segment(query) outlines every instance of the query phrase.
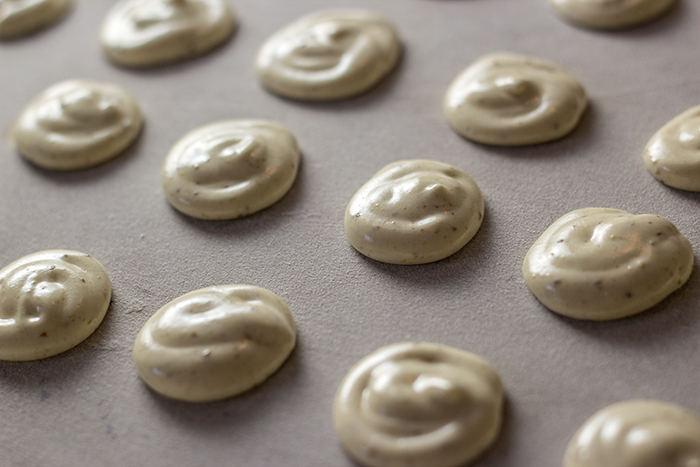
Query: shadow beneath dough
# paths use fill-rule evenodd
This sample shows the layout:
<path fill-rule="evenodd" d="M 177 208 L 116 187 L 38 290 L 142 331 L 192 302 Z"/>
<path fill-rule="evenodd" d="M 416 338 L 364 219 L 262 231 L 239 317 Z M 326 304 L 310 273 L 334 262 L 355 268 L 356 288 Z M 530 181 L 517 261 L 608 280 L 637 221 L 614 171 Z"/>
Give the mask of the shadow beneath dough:
<path fill-rule="evenodd" d="M 17 154 L 28 167 L 48 182 L 57 185 L 71 185 L 92 184 L 104 179 L 112 176 L 122 170 L 136 155 L 141 153 L 145 133 L 147 130 L 147 126 L 144 122 L 144 126 L 134 142 L 123 152 L 99 165 L 85 169 L 71 170 L 66 171 L 47 169 L 38 166 L 30 162 L 23 157 L 15 150 Z"/>
<path fill-rule="evenodd" d="M 306 195 L 308 187 L 305 182 L 307 166 L 304 162 L 303 153 L 300 160 L 300 166 L 294 183 L 290 189 L 280 200 L 268 207 L 251 214 L 231 220 L 207 220 L 194 218 L 180 212 L 171 206 L 172 216 L 177 222 L 211 237 L 226 237 L 235 236 L 241 238 L 248 236 L 259 236 L 262 230 L 280 229 L 280 225 L 289 222 L 301 208 L 301 204 Z"/>
<path fill-rule="evenodd" d="M 488 152 L 504 157 L 522 159 L 526 158 L 531 159 L 538 159 L 553 158 L 562 159 L 568 157 L 575 157 L 580 156 L 583 149 L 595 143 L 595 135 L 597 131 L 598 119 L 595 103 L 589 101 L 588 106 L 579 123 L 572 132 L 557 140 L 534 145 L 522 146 L 499 146 L 477 143 L 470 141 L 469 142 L 483 148 Z"/>
<path fill-rule="evenodd" d="M 283 404 L 289 398 L 281 397 L 281 393 L 289 393 L 304 386 L 298 382 L 303 378 L 304 372 L 303 365 L 304 343 L 298 339 L 296 346 L 284 364 L 267 379 L 257 386 L 242 394 L 220 401 L 204 403 L 193 403 L 169 399 L 156 393 L 141 382 L 142 392 L 146 393 L 156 407 L 162 410 L 173 422 L 198 432 L 217 432 L 225 429 L 227 435 L 232 435 L 232 429 L 248 430 L 250 425 L 258 416 L 260 410 L 270 410 L 270 405 Z"/>
<path fill-rule="evenodd" d="M 672 293 L 658 304 L 645 311 L 633 316 L 613 321 L 585 321 L 568 318 L 547 310 L 558 319 L 564 321 L 570 326 L 594 339 L 608 343 L 615 346 L 623 346 L 631 348 L 639 347 L 648 349 L 650 345 L 667 343 L 671 344 L 680 339 L 695 339 L 700 326 L 700 316 L 697 312 L 696 298 L 700 292 L 700 266 L 695 257 L 695 263 L 689 279 L 680 289 Z"/>
<path fill-rule="evenodd" d="M 50 397 L 49 388 L 60 390 L 61 382 L 65 381 L 82 379 L 87 372 L 86 368 L 100 364 L 93 353 L 100 352 L 120 351 L 118 349 L 114 349 L 105 344 L 109 337 L 114 332 L 114 292 L 112 300 L 103 320 L 96 330 L 86 339 L 71 349 L 54 356 L 38 360 L 14 362 L 16 361 L 0 361 L 0 382 L 4 385 L 22 392 L 30 392 L 39 388 L 40 392 L 40 400 L 44 401 Z"/>
<path fill-rule="evenodd" d="M 493 241 L 493 226 L 489 215 L 488 204 L 486 204 L 484 218 L 480 227 L 475 236 L 459 251 L 444 259 L 436 262 L 416 265 L 399 265 L 380 262 L 364 256 L 349 245 L 355 255 L 369 267 L 383 276 L 400 283 L 407 283 L 414 289 L 432 289 L 456 283 L 463 283 L 467 288 L 469 283 L 474 283 L 477 277 L 481 275 L 481 268 L 485 267 L 492 262 L 491 256 L 497 253 L 490 251 Z"/>

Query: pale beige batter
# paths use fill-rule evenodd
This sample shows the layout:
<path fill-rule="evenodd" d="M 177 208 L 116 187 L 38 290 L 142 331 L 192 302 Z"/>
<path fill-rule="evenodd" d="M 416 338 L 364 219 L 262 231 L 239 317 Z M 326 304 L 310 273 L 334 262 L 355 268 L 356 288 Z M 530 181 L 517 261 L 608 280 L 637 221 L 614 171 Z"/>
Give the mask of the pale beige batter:
<path fill-rule="evenodd" d="M 397 264 L 420 264 L 438 261 L 455 253 L 470 241 L 479 229 L 484 215 L 484 202 L 480 189 L 468 174 L 450 165 L 430 160 L 405 160 L 393 163 L 385 167 L 360 188 L 350 201 L 345 214 L 345 231 L 350 244 L 362 254 L 378 261 Z"/>
<path fill-rule="evenodd" d="M 675 2 L 675 0 L 549 0 L 552 7 L 562 18 L 576 25 L 599 29 L 618 29 L 636 26 L 652 21 L 668 10 Z"/>
<path fill-rule="evenodd" d="M 17 260 L 0 270 L 0 360 L 26 361 L 46 358 L 73 348 L 91 335 L 103 320 L 109 306 L 111 297 L 111 283 L 103 266 L 89 255 L 70 250 L 47 250 L 28 255 Z"/>
<path fill-rule="evenodd" d="M 115 85 L 83 80 L 71 80 L 58 83 L 48 88 L 29 104 L 19 118 L 11 134 L 11 140 L 25 158 L 40 167 L 57 170 L 85 169 L 105 162 L 117 156 L 136 140 L 142 126 L 142 116 L 136 100 L 129 92 Z"/>
<path fill-rule="evenodd" d="M 473 141 L 500 146 L 515 146 L 537 144 L 559 139 L 570 133 L 578 124 L 587 106 L 587 98 L 584 89 L 576 79 L 553 64 L 542 59 L 508 53 L 495 53 L 479 58 L 455 78 L 449 87 L 444 100 L 444 111 L 449 123 L 456 132 Z"/>
<path fill-rule="evenodd" d="M 165 305 L 148 320 L 136 338 L 133 354 L 138 373 L 148 386 L 166 397 L 192 402 L 205 402 L 223 399 L 245 392 L 263 382 L 285 362 L 295 345 L 296 331 L 291 312 L 282 299 L 268 290 L 248 285 L 224 285 L 210 287 L 185 294 Z"/>
<path fill-rule="evenodd" d="M 634 315 L 651 307 L 682 286 L 690 276 L 694 260 L 692 246 L 670 221 L 655 215 L 635 215 L 615 209 L 587 208 L 571 212 L 553 223 L 531 247 L 525 258 L 522 270 L 525 281 L 534 295 L 550 310 L 572 318 L 590 320 L 612 320 Z"/>
<path fill-rule="evenodd" d="M 656 132 L 647 144 L 643 155 L 644 161 L 650 173 L 665 184 L 672 187 L 690 191 L 700 191 L 700 105 L 687 110 L 673 119 Z"/>
<path fill-rule="evenodd" d="M 62 19 L 72 6 L 73 0 L 0 0 L 0 39 L 9 39 L 33 33 Z"/>
<path fill-rule="evenodd" d="M 333 408 L 333 415 L 336 432 L 345 448 L 358 462 L 370 467 L 451 467 L 464 466 L 477 457 L 493 443 L 499 434 L 502 420 L 503 390 L 499 375 L 489 362 L 474 354 L 438 344 L 407 342 L 384 347 L 365 357 L 346 375 L 337 392 Z"/>
<path fill-rule="evenodd" d="M 288 129 L 273 122 L 258 120 L 233 120 L 211 124 L 192 131 L 175 144 L 167 157 L 162 172 L 163 189 L 169 202 L 178 210 L 193 217 L 204 219 L 231 219 L 254 213 L 275 203 L 285 195 L 294 183 L 300 163 L 300 153 L 296 139 Z"/>
<path fill-rule="evenodd" d="M 664 402 L 648 400 L 635 400 L 618 403 L 604 408 L 587 420 L 574 436 L 567 447 L 563 467 L 700 467 L 700 418 L 681 407 Z"/>
<path fill-rule="evenodd" d="M 395 68 L 401 53 L 401 45 L 397 32 L 390 22 L 371 12 L 359 10 L 332 10 L 314 13 L 304 17 L 282 29 L 265 42 L 258 54 L 256 68 L 259 79 L 267 89 L 282 96 L 303 100 L 332 100 L 352 97 L 367 91 L 389 74 Z"/>
<path fill-rule="evenodd" d="M 130 67 L 146 67 L 179 61 L 203 54 L 225 42 L 233 33 L 237 24 L 237 19 L 229 0 L 121 0 L 110 11 L 102 27 L 100 38 L 103 48 L 110 59 L 117 64 Z"/>

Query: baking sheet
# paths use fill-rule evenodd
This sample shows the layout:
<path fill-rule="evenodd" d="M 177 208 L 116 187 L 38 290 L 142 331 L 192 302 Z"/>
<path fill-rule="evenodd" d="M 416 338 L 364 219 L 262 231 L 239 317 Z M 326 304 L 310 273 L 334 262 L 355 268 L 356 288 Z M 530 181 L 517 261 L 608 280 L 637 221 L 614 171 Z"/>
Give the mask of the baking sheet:
<path fill-rule="evenodd" d="M 73 173 L 46 172 L 25 162 L 6 144 L 0 145 L 0 265 L 41 249 L 66 248 L 93 254 L 111 274 L 114 298 L 106 319 L 93 336 L 71 351 L 39 362 L 0 362 L 0 467 L 67 466 L 351 466 L 332 431 L 331 408 L 335 389 L 348 369 L 362 357 L 384 345 L 409 340 L 436 342 L 472 351 L 491 361 L 501 374 L 508 395 L 503 432 L 496 445 L 475 464 L 480 467 L 559 467 L 567 440 L 587 417 L 609 403 L 635 398 L 653 398 L 678 403 L 700 413 L 698 355 L 700 276 L 696 268 L 687 285 L 647 313 L 613 323 L 578 322 L 550 313 L 530 294 L 519 271 L 528 247 L 551 222 L 570 210 L 595 206 L 658 214 L 672 220 L 699 252 L 698 195 L 667 188 L 648 174 L 640 157 L 646 141 L 667 120 L 700 101 L 700 1 L 681 0 L 671 12 L 650 25 L 612 34 L 578 29 L 557 19 L 543 0 L 235 0 L 242 25 L 232 40 L 215 52 L 184 63 L 141 71 L 116 68 L 104 59 L 96 39 L 100 24 L 113 1 L 79 0 L 73 12 L 57 26 L 22 40 L 0 43 L 0 128 L 7 130 L 26 103 L 46 87 L 63 79 L 82 78 L 115 82 L 134 92 L 148 121 L 139 142 L 124 155 L 101 167 Z M 278 293 L 289 305 L 298 324 L 299 344 L 287 363 L 266 383 L 244 395 L 222 402 L 198 405 L 170 401 L 152 393 L 140 381 L 131 360 L 132 341 L 147 318 L 168 301 L 197 288 L 226 283 L 254 284 Z M 443 261 L 421 267 L 379 264 L 356 253 L 344 238 L 343 213 L 352 194 L 382 166 L 403 158 L 431 158 L 461 167 L 477 181 L 486 199 L 486 217 L 478 234 L 462 251 Z M 230 118 L 268 118 L 287 126 L 297 135 L 304 154 L 298 182 L 281 202 L 255 215 L 234 221 L 210 222 L 189 219 L 169 207 L 161 191 L 159 173 L 165 154 L 179 137 L 202 124 Z M 404 40 L 405 54 L 397 72 L 367 95 L 343 102 L 309 104 L 282 99 L 265 92 L 256 81 L 252 66 L 257 49 L 271 33 L 306 13 L 330 7 L 368 7 L 394 20 Z M 449 81 L 473 60 L 494 50 L 530 54 L 555 62 L 578 78 L 587 89 L 592 105 L 576 132 L 559 142 L 523 148 L 490 148 L 463 140 L 448 127 L 440 108 Z"/>

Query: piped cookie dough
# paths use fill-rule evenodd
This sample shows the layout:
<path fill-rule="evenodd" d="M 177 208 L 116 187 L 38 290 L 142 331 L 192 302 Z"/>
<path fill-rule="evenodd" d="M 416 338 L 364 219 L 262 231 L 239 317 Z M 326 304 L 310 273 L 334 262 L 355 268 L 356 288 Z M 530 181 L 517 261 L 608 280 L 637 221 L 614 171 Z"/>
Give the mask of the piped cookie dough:
<path fill-rule="evenodd" d="M 366 92 L 389 74 L 397 65 L 401 52 L 401 44 L 394 26 L 385 19 L 369 11 L 357 10 L 331 10 L 314 13 L 302 18 L 282 29 L 265 42 L 257 56 L 256 69 L 259 79 L 267 89 L 282 96 L 302 100 L 334 100 L 352 97 Z"/>
<path fill-rule="evenodd" d="M 138 335 L 133 350 L 134 359 L 139 375 L 153 390 L 169 398 L 192 402 L 205 402 L 223 399 L 245 392 L 263 382 L 285 362 L 295 345 L 296 339 L 295 325 L 290 311 L 282 299 L 268 290 L 248 285 L 222 285 L 198 290 L 182 296 L 165 305 L 148 320 Z"/>
<path fill-rule="evenodd" d="M 335 430 L 347 452 L 361 464 L 371 467 L 451 467 L 464 466 L 490 447 L 499 434 L 502 420 L 503 390 L 499 375 L 489 362 L 474 354 L 457 349 L 436 344 L 407 342 L 388 346 L 376 351 L 363 359 L 346 375 L 337 392 L 333 408 Z"/>
<path fill-rule="evenodd" d="M 91 335 L 103 320 L 109 306 L 111 297 L 111 283 L 103 266 L 88 254 L 68 250 L 46 250 L 23 257 L 0 270 L 0 360 L 23 361 L 42 359 L 61 353 L 74 347 Z"/>
<path fill-rule="evenodd" d="M 515 146 L 536 144 L 560 139 L 575 129 L 587 107 L 587 99 L 584 89 L 576 79 L 553 64 L 537 58 L 506 53 L 494 53 L 477 60 L 455 78 L 449 87 L 444 100 L 444 111 L 449 123 L 456 132 L 469 139 L 481 143 L 502 146 Z"/>
<path fill-rule="evenodd" d="M 121 0 L 110 11 L 102 27 L 100 38 L 103 48 L 110 59 L 120 65 L 130 67 L 146 67 L 179 61 L 203 54 L 225 42 L 233 33 L 237 25 L 237 19 L 229 0 Z"/>
<path fill-rule="evenodd" d="M 173 207 L 185 214 L 202 219 L 231 219 L 254 213 L 275 203 L 287 193 L 295 181 L 300 162 L 300 153 L 296 139 L 288 129 L 273 122 L 258 120 L 233 120 L 211 124 L 192 131 L 177 142 L 166 158 L 162 173 L 162 185 L 167 198 Z"/>
<path fill-rule="evenodd" d="M 596 29 L 621 29 L 640 25 L 652 21 L 664 13 L 674 4 L 676 0 L 549 0 L 551 5 L 557 14 L 568 22 L 580 26 Z"/>
<path fill-rule="evenodd" d="M 700 465 L 700 418 L 679 406 L 663 402 L 648 400 L 633 400 L 619 403 L 606 407 L 587 420 L 574 436 L 566 449 L 563 467 L 692 467 Z"/>
<path fill-rule="evenodd" d="M 9 39 L 22 36 L 33 33 L 58 21 L 63 18 L 70 9 L 73 3 L 73 0 L 0 0 L 0 39 Z"/>
<path fill-rule="evenodd" d="M 387 165 L 374 176 L 352 197 L 345 214 L 345 231 L 350 244 L 363 255 L 381 262 L 400 264 L 421 264 L 437 261 L 452 255 L 469 242 L 479 229 L 484 215 L 484 201 L 480 190 L 472 178 L 461 170 L 450 165 L 430 160 L 404 160 Z"/>
<path fill-rule="evenodd" d="M 686 111 L 674 118 L 655 133 L 648 143 L 644 151 L 643 158 L 647 168 L 651 174 L 666 185 L 676 188 L 691 191 L 700 191 L 700 105 Z"/>
<path fill-rule="evenodd" d="M 101 164 L 117 156 L 135 141 L 141 130 L 143 121 L 137 102 L 129 92 L 115 85 L 83 80 L 71 80 L 58 83 L 48 88 L 29 104 L 19 118 L 11 134 L 11 139 L 18 150 L 25 158 L 36 165 L 47 169 L 62 170 L 84 169 Z"/>
<path fill-rule="evenodd" d="M 690 276 L 694 260 L 692 247 L 686 237 L 682 235 L 670 221 L 655 215 L 635 215 L 615 209 L 587 208 L 571 212 L 553 223 L 532 246 L 525 258 L 522 270 L 526 284 L 541 303 L 554 312 L 573 318 L 588 320 L 613 320 L 637 314 L 651 307 L 682 286 Z"/>

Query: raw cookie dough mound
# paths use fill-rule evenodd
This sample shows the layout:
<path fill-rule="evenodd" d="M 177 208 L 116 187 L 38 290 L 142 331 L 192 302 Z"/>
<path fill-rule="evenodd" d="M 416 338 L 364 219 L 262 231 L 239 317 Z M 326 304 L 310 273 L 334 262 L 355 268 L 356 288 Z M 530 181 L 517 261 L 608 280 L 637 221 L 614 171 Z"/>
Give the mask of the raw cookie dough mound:
<path fill-rule="evenodd" d="M 344 447 L 358 462 L 371 467 L 449 467 L 464 466 L 478 456 L 494 442 L 500 431 L 502 417 L 503 391 L 499 375 L 487 361 L 471 353 L 437 344 L 409 342 L 391 345 L 380 349 L 361 360 L 347 375 L 341 384 L 336 395 L 333 412 L 335 429 Z"/>
<path fill-rule="evenodd" d="M 670 221 L 655 215 L 634 215 L 620 210 L 600 208 L 587 208 L 571 212 L 553 223 L 533 245 L 525 257 L 522 272 L 527 285 L 540 302 L 553 311 L 572 318 L 588 320 L 612 320 L 634 315 L 651 307 L 682 286 L 690 276 L 694 260 L 692 246 Z"/>
<path fill-rule="evenodd" d="M 108 57 L 117 64 L 130 67 L 146 67 L 179 61 L 203 54 L 220 45 L 231 36 L 237 25 L 237 18 L 228 0 L 121 0 L 110 11 L 102 27 L 101 34 L 101 43 Z"/>
<path fill-rule="evenodd" d="M 542 143 L 559 139 L 570 133 L 578 124 L 587 106 L 587 98 L 583 88 L 576 79 L 553 64 L 537 58 L 506 53 L 494 53 L 478 59 L 454 79 L 448 89 L 444 102 L 444 111 L 449 123 L 456 132 L 469 139 L 481 143 L 503 146 L 516 146 Z"/>
<path fill-rule="evenodd" d="M 674 118 L 660 129 L 651 139 L 646 146 L 643 158 L 649 172 L 665 184 L 675 188 L 692 191 L 700 191 L 700 105 L 688 110 Z"/>
<path fill-rule="evenodd" d="M 404 160 L 387 165 L 373 177 L 352 197 L 345 214 L 345 231 L 351 245 L 362 254 L 378 261 L 396 264 L 421 264 L 437 261 L 452 255 L 469 242 L 479 229 L 484 215 L 484 201 L 478 186 L 465 172 L 452 166 L 429 160 Z"/>
<path fill-rule="evenodd" d="M 58 21 L 66 14 L 72 5 L 72 0 L 0 0 L 0 39 L 8 39 L 30 34 Z"/>
<path fill-rule="evenodd" d="M 635 26 L 652 21 L 669 9 L 675 2 L 675 0 L 550 0 L 551 5 L 562 18 L 576 25 L 597 29 L 620 29 Z"/>
<path fill-rule="evenodd" d="M 245 392 L 263 382 L 285 362 L 295 345 L 296 339 L 295 325 L 290 311 L 281 298 L 269 291 L 258 287 L 245 285 L 225 285 L 201 289 L 182 296 L 165 305 L 148 320 L 138 335 L 134 348 L 134 358 L 139 375 L 155 391 L 169 398 L 192 402 L 205 402 L 223 399 Z"/>
<path fill-rule="evenodd" d="M 333 10 L 319 12 L 306 16 L 287 26 L 272 36 L 259 51 L 256 63 L 257 74 L 263 85 L 270 91 L 289 98 L 304 100 L 336 100 L 355 96 L 366 92 L 391 72 L 398 62 L 401 51 L 400 39 L 393 25 L 383 18 L 371 12 L 359 10 Z"/>
<path fill-rule="evenodd" d="M 12 138 L 17 148 L 27 160 L 45 169 L 64 170 L 84 169 L 95 166 L 114 158 L 135 141 L 142 127 L 142 116 L 136 100 L 126 90 L 114 85 L 82 80 L 70 80 L 53 85 L 40 94 L 23 112 L 13 130 Z"/>
<path fill-rule="evenodd" d="M 257 120 L 233 120 L 207 125 L 191 132 L 178 141 L 167 156 L 162 173 L 162 183 L 167 199 L 176 209 L 190 216 L 203 219 L 231 219 L 254 213 L 275 203 L 285 195 L 294 183 L 300 163 L 300 154 L 296 139 L 288 129 L 272 122 Z"/>
<path fill-rule="evenodd" d="M 584 423 L 569 443 L 564 459 L 564 467 L 688 467 L 700 465 L 700 419 L 679 406 L 658 401 L 644 400 L 637 400 L 618 403 L 602 409 Z"/>
<path fill-rule="evenodd" d="M 89 255 L 69 250 L 47 250 L 23 257 L 0 270 L 0 360 L 25 361 L 46 358 L 63 352 L 76 346 L 92 334 L 102 321 L 108 309 L 111 297 L 111 283 L 103 266 Z"/>

